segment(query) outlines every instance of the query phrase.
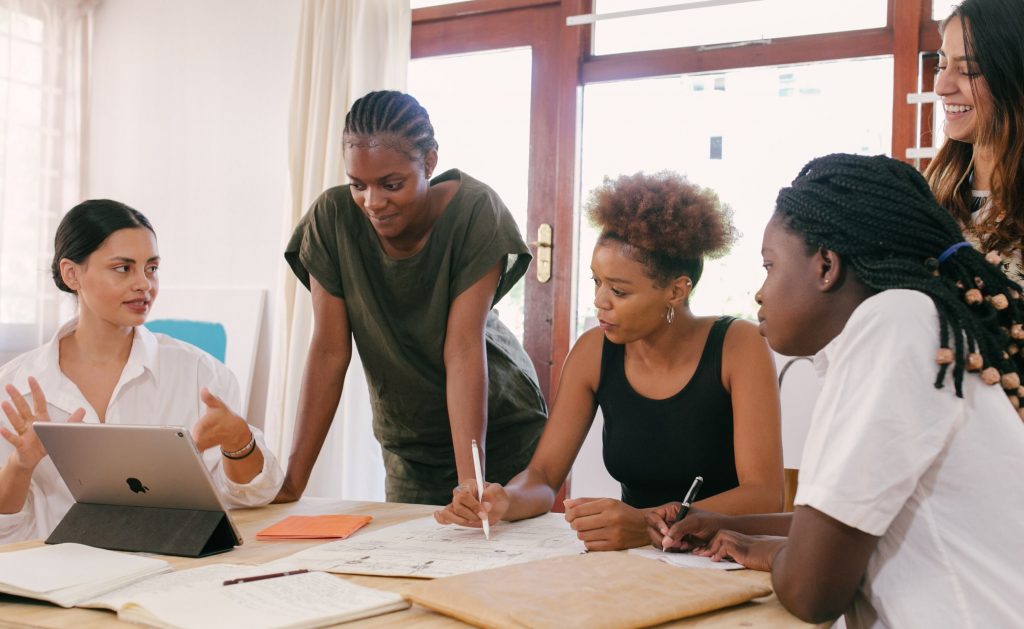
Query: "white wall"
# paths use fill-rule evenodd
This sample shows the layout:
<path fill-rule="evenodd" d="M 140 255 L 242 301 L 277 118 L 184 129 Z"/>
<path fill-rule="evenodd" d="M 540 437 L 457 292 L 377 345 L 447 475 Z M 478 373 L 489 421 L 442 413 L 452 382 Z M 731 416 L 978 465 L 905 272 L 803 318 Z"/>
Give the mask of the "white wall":
<path fill-rule="evenodd" d="M 162 258 L 161 281 L 165 287 L 256 287 L 268 290 L 263 329 L 258 347 L 249 419 L 262 425 L 269 358 L 269 320 L 279 296 L 273 293 L 285 237 L 281 217 L 287 193 L 287 138 L 291 82 L 300 9 L 299 0 L 104 0 L 95 14 L 89 148 L 85 195 L 118 199 L 147 214 L 156 229 Z"/>
<path fill-rule="evenodd" d="M 814 407 L 821 389 L 822 383 L 810 358 L 795 358 L 781 355 L 773 352 L 777 370 L 780 374 L 786 369 L 780 387 L 780 396 L 782 412 L 782 434 L 784 467 L 790 469 L 800 469 L 804 443 L 809 428 Z"/>
<path fill-rule="evenodd" d="M 598 408 L 593 424 L 575 461 L 572 468 L 569 490 L 569 496 L 573 498 L 588 497 L 600 497 L 621 498 L 621 485 L 609 473 L 604 465 L 602 448 L 603 416 L 602 412 Z"/>

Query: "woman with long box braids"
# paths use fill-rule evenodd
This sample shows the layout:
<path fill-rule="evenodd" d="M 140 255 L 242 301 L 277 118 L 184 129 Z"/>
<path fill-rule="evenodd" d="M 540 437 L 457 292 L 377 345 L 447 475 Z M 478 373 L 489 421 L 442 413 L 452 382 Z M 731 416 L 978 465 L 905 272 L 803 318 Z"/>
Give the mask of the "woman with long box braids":
<path fill-rule="evenodd" d="M 998 259 L 988 259 L 964 241 L 956 220 L 934 200 L 923 177 L 910 166 L 888 158 L 836 154 L 811 161 L 778 197 L 775 213 L 765 230 L 762 253 L 767 276 L 759 293 L 761 332 L 775 350 L 787 355 L 812 355 L 824 382 L 805 445 L 793 514 L 726 516 L 695 510 L 670 528 L 675 507 L 652 511 L 647 518 L 652 542 L 669 549 L 689 549 L 717 560 L 730 558 L 750 568 L 772 571 L 773 587 L 784 606 L 802 619 L 821 623 L 846 612 L 849 627 L 1020 627 L 1024 582 L 1019 576 L 1024 540 L 1020 533 L 1024 502 L 1019 483 L 1024 474 L 1024 426 L 1020 417 L 1022 316 L 1024 309 L 1016 284 L 1003 275 Z"/>

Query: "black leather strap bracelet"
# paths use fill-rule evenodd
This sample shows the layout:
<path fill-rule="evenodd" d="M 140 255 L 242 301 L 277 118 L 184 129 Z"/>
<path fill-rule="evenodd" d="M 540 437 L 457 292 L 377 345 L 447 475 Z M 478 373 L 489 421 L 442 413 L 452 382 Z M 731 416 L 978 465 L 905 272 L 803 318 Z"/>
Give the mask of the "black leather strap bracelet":
<path fill-rule="evenodd" d="M 231 460 L 241 460 L 251 455 L 256 449 L 256 442 L 255 435 L 250 431 L 251 437 L 248 443 L 240 449 L 229 452 L 221 449 L 222 456 Z"/>

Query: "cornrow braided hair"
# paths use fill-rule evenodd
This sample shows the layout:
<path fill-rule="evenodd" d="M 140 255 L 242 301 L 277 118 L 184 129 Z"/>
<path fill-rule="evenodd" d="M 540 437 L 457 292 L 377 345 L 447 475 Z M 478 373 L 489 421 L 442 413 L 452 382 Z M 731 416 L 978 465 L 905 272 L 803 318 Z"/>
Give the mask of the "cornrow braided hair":
<path fill-rule="evenodd" d="M 351 145 L 384 143 L 409 155 L 411 159 L 421 160 L 430 150 L 436 150 L 438 146 L 428 113 L 412 95 L 396 91 L 373 91 L 356 100 L 346 115 L 343 136 L 344 141 Z M 394 140 L 400 140 L 396 146 Z"/>
<path fill-rule="evenodd" d="M 802 234 L 810 250 L 824 248 L 838 253 L 864 285 L 879 291 L 900 288 L 920 291 L 931 298 L 939 314 L 940 334 L 935 387 L 942 388 L 948 367 L 952 364 L 956 395 L 961 398 L 964 371 L 979 371 L 986 384 L 1001 383 L 1018 413 L 1024 388 L 1020 387 L 1024 364 L 1018 343 L 1024 339 L 1024 305 L 1017 287 L 1000 269 L 998 255 L 984 256 L 966 243 L 955 219 L 935 201 L 923 176 L 911 166 L 887 157 L 834 154 L 809 161 L 789 187 L 780 190 L 775 210 L 790 230 Z"/>

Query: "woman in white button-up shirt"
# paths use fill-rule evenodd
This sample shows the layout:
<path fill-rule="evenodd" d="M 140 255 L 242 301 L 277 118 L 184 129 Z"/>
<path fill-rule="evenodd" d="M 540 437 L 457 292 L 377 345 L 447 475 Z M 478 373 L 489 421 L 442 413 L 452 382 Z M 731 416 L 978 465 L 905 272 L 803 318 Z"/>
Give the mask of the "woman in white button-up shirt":
<path fill-rule="evenodd" d="M 93 423 L 170 425 L 188 426 L 213 476 L 214 482 L 229 506 L 254 506 L 270 503 L 284 479 L 276 458 L 266 449 L 261 432 L 232 411 L 240 407 L 239 388 L 234 376 L 225 366 L 195 347 L 142 327 L 157 295 L 159 258 L 156 237 L 147 219 L 135 210 L 115 201 L 97 200 L 81 203 L 66 214 L 56 233 L 53 278 L 59 289 L 77 295 L 79 316 L 63 326 L 50 342 L 0 367 L 0 381 L 11 400 L 2 402 L 7 422 L 0 422 L 0 543 L 44 537 L 57 525 L 74 501 L 31 427 L 34 421 L 83 421 Z"/>

